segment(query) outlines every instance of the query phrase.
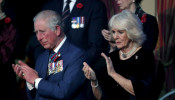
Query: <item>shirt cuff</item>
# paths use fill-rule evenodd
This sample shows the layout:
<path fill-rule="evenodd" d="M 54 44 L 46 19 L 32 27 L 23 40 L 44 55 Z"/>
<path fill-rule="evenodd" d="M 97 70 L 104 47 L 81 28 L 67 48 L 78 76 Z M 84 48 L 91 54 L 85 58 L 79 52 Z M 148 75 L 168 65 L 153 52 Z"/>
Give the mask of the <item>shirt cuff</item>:
<path fill-rule="evenodd" d="M 42 78 L 36 78 L 35 80 L 35 84 L 34 84 L 36 89 L 38 89 L 38 85 Z"/>
<path fill-rule="evenodd" d="M 31 90 L 35 88 L 34 87 L 31 83 L 27 82 L 26 81 L 27 87 L 30 91 Z"/>

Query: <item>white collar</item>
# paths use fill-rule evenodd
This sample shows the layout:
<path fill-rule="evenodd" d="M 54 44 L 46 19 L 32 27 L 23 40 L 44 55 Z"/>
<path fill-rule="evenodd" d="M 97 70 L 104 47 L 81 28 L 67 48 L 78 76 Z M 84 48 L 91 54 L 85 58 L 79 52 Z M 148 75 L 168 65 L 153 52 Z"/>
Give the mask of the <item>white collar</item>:
<path fill-rule="evenodd" d="M 70 8 L 70 12 L 71 12 L 76 2 L 76 0 L 71 0 L 70 5 L 69 3 Z M 63 11 L 66 5 L 66 1 L 68 0 L 64 0 L 63 9 Z"/>
<path fill-rule="evenodd" d="M 70 1 L 75 3 L 76 1 L 77 0 L 72 0 Z M 64 2 L 65 4 L 67 0 L 64 0 Z"/>
<path fill-rule="evenodd" d="M 67 37 L 65 36 L 63 40 L 61 42 L 56 48 L 54 51 L 54 52 L 58 52 L 61 47 L 64 43 L 66 41 Z"/>

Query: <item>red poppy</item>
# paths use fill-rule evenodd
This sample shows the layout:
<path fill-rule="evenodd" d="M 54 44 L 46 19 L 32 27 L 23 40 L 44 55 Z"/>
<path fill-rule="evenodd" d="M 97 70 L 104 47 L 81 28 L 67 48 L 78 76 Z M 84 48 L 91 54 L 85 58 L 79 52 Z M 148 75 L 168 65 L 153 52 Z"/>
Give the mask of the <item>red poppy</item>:
<path fill-rule="evenodd" d="M 143 23 L 146 22 L 146 14 L 144 14 L 141 18 L 141 22 Z"/>
<path fill-rule="evenodd" d="M 4 19 L 4 20 L 6 24 L 10 23 L 11 22 L 11 18 L 7 17 Z"/>
<path fill-rule="evenodd" d="M 78 8 L 82 8 L 84 5 L 81 3 L 79 3 L 75 6 Z"/>

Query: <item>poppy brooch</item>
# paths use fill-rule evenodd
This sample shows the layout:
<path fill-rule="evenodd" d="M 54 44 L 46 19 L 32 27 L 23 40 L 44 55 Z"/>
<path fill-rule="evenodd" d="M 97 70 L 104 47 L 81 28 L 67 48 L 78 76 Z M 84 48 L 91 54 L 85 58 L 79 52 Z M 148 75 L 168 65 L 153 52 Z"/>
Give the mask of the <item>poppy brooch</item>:
<path fill-rule="evenodd" d="M 79 3 L 75 6 L 78 8 L 82 8 L 84 5 L 81 3 Z"/>
<path fill-rule="evenodd" d="M 141 22 L 144 23 L 146 22 L 146 14 L 143 14 L 142 18 L 141 16 Z"/>

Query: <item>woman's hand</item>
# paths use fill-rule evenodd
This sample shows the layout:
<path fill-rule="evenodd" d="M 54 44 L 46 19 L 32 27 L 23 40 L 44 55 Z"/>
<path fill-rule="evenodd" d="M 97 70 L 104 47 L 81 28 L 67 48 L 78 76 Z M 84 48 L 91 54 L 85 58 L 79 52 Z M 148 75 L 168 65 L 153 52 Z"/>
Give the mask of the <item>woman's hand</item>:
<path fill-rule="evenodd" d="M 96 81 L 97 79 L 96 78 L 96 74 L 95 73 L 91 68 L 85 61 L 83 64 L 84 65 L 82 70 L 84 71 L 84 74 L 86 78 L 92 81 Z"/>
<path fill-rule="evenodd" d="M 107 66 L 107 69 L 108 75 L 112 76 L 113 74 L 114 72 L 115 74 L 115 71 L 111 60 L 109 56 L 108 58 L 104 53 L 101 53 L 101 56 L 105 58 Z"/>

